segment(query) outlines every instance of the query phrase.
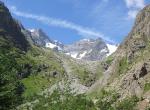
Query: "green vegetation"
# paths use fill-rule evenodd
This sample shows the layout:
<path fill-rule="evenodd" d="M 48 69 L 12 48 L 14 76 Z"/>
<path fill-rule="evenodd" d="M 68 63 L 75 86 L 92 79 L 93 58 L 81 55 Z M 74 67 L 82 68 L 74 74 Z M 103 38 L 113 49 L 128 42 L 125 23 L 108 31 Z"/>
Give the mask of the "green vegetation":
<path fill-rule="evenodd" d="M 47 106 L 48 104 L 48 106 L 43 107 L 43 105 L 41 102 L 39 105 L 35 106 L 34 110 L 43 110 L 41 109 L 48 110 L 96 110 L 94 106 L 93 102 L 87 99 L 86 96 L 82 95 L 73 96 L 72 94 L 63 94 L 63 96 L 64 99 L 61 99 L 61 96 L 62 94 L 58 93 L 60 92 L 55 91 L 47 100 L 46 98 L 44 102 L 48 102 Z M 43 103 L 43 100 L 42 101 Z"/>
<path fill-rule="evenodd" d="M 99 95 L 99 99 L 96 104 L 96 105 L 99 109 L 100 110 L 115 110 L 113 105 L 114 105 L 117 100 L 119 96 L 116 92 L 112 91 L 110 91 L 108 92 L 102 89 Z"/>
<path fill-rule="evenodd" d="M 146 92 L 150 90 L 150 83 L 146 83 L 144 87 L 144 91 Z"/>
<path fill-rule="evenodd" d="M 129 66 L 127 59 L 127 57 L 123 57 L 119 62 L 118 69 L 118 73 L 121 74 L 125 73 L 127 70 Z"/>
<path fill-rule="evenodd" d="M 40 92 L 44 89 L 58 81 L 63 76 L 65 71 L 60 62 L 54 55 L 51 51 L 52 50 L 47 50 L 33 46 L 27 53 L 22 52 L 21 50 L 11 46 L 11 44 L 7 46 L 7 40 L 5 44 L 5 40 L 1 38 L 0 45 L 0 86 L 0 104 L 1 102 L 0 109 L 6 110 L 15 107 L 23 102 L 23 98 L 25 98 L 25 100 L 30 100 L 31 98 L 33 99 L 36 94 Z M 56 78 L 52 75 L 51 75 L 53 71 L 59 74 Z"/>
<path fill-rule="evenodd" d="M 56 90 L 50 95 L 46 97 L 40 96 L 36 96 L 36 98 L 38 101 L 38 102 L 29 106 L 26 106 L 19 109 L 22 109 L 33 108 L 33 110 L 96 110 L 93 102 L 83 94 L 81 95 L 76 95 L 72 93 L 70 93 L 70 90 L 66 90 L 62 91 L 58 89 L 59 90 Z"/>
<path fill-rule="evenodd" d="M 43 64 L 48 66 L 47 70 L 45 71 L 55 71 L 53 70 L 57 71 L 63 75 L 63 74 L 65 71 L 61 63 L 61 62 L 54 54 L 51 50 L 45 49 L 40 48 L 33 46 L 33 48 L 27 52 L 26 57 L 26 58 L 31 60 L 29 61 L 34 63 L 33 64 L 37 66 L 38 65 L 43 65 Z"/>
<path fill-rule="evenodd" d="M 112 56 L 108 56 L 105 62 L 109 65 L 111 64 L 114 58 Z"/>
<path fill-rule="evenodd" d="M 80 79 L 81 83 L 86 85 L 87 84 L 91 81 L 89 80 L 92 80 L 92 75 L 91 78 L 89 73 L 91 72 L 87 71 L 87 69 L 80 67 L 79 67 L 75 70 L 76 72 L 76 76 Z M 74 67 L 74 69 L 75 69 L 75 68 Z"/>
<path fill-rule="evenodd" d="M 134 97 L 127 98 L 120 102 L 116 105 L 116 110 L 135 110 L 135 105 L 136 107 L 137 103 L 139 100 L 136 96 L 132 96 Z"/>
<path fill-rule="evenodd" d="M 96 68 L 96 80 L 97 80 L 103 76 L 103 73 L 104 69 L 102 67 L 101 63 L 99 63 Z"/>
<path fill-rule="evenodd" d="M 119 102 L 120 98 L 120 95 L 114 91 L 107 91 L 103 89 L 100 91 L 95 95 L 95 93 L 93 94 L 96 96 L 95 99 L 98 100 L 95 105 L 98 110 L 134 110 L 135 106 L 136 108 L 137 102 L 140 100 L 135 96 L 131 96 L 133 97 L 126 98 L 120 101 Z"/>
<path fill-rule="evenodd" d="M 15 57 L 19 57 L 19 56 L 16 51 L 12 51 L 15 49 L 11 49 L 8 45 L 7 48 L 8 49 L 2 48 L 0 46 L 0 109 L 2 110 L 6 110 L 11 109 L 20 104 L 21 102 L 22 104 L 22 99 L 21 95 L 23 91 L 23 86 L 19 79 L 17 79 L 16 75 L 18 71 L 22 70 L 21 69 L 20 65 L 16 63 Z"/>
<path fill-rule="evenodd" d="M 40 75 L 32 75 L 27 78 L 24 78 L 22 81 L 22 82 L 26 88 L 24 89 L 26 89 L 24 93 L 23 94 L 24 97 L 27 98 L 28 98 L 32 97 L 38 93 L 39 93 L 43 90 L 45 89 L 43 88 L 48 88 L 48 87 L 50 84 L 49 80 L 47 80 Z"/>
<path fill-rule="evenodd" d="M 32 65 L 32 66 L 29 72 L 30 72 L 30 76 L 22 79 L 22 83 L 24 84 L 25 88 L 25 93 L 24 91 L 23 95 L 26 100 L 30 99 L 29 100 L 45 89 L 49 87 L 53 84 L 60 80 L 63 76 L 65 71 L 61 63 L 60 62 L 51 50 L 42 49 L 37 47 L 33 47 L 32 49 L 28 51 L 22 59 L 17 59 L 18 63 L 23 65 L 28 64 Z M 58 74 L 57 77 L 53 76 L 53 72 L 57 73 Z M 27 69 L 26 71 L 28 71 Z"/>
<path fill-rule="evenodd" d="M 78 78 L 83 85 L 88 85 L 86 86 L 90 85 L 91 81 L 95 80 L 94 74 L 93 76 L 92 73 L 86 69 L 83 65 L 79 65 L 71 61 L 69 61 L 70 65 L 74 75 L 77 77 L 78 77 Z"/>

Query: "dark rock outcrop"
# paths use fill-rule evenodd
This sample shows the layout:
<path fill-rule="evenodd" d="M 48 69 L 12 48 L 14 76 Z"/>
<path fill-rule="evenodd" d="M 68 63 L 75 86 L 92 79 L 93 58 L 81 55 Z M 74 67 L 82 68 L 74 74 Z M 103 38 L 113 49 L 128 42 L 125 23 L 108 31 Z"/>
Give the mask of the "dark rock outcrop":
<path fill-rule="evenodd" d="M 5 39 L 11 43 L 9 44 L 11 44 L 25 51 L 28 49 L 29 45 L 29 44 L 24 35 L 22 34 L 20 25 L 16 22 L 17 21 L 13 19 L 8 9 L 8 7 L 7 9 L 3 3 L 0 3 L 0 37 L 4 39 Z"/>

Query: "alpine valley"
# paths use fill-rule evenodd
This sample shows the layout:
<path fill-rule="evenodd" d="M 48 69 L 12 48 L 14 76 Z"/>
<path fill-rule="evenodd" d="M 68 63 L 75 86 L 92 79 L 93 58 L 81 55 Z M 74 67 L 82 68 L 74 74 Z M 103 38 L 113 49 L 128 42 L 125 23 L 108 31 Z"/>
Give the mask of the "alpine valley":
<path fill-rule="evenodd" d="M 120 45 L 111 43 L 106 41 L 101 38 L 91 39 L 82 39 L 72 44 L 67 45 L 52 39 L 41 29 L 27 29 L 17 20 L 12 17 L 10 12 L 3 2 L 0 2 L 0 110 L 150 110 L 150 4 L 138 13 L 133 27 L 131 31 Z"/>

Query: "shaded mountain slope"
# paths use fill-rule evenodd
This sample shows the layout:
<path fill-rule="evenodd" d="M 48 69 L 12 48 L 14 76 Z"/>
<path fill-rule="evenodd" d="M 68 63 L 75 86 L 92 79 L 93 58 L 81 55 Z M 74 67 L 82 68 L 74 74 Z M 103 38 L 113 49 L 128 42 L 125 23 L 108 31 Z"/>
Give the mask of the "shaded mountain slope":
<path fill-rule="evenodd" d="M 29 46 L 29 44 L 26 39 L 24 35 L 21 33 L 21 29 L 19 25 L 12 17 L 9 12 L 9 10 L 5 7 L 3 3 L 1 3 L 0 6 L 0 18 L 1 16 L 0 24 L 0 28 L 1 40 L 5 40 L 6 39 L 9 43 L 6 45 L 10 44 L 11 46 L 11 44 L 17 47 L 21 48 L 21 49 L 26 51 Z"/>

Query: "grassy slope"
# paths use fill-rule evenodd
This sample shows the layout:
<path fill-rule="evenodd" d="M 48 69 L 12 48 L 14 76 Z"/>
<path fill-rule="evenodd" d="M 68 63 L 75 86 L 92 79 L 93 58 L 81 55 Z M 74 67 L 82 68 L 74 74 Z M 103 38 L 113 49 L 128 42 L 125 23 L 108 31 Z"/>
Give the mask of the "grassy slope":
<path fill-rule="evenodd" d="M 24 96 L 27 97 L 31 97 L 36 94 L 41 92 L 43 90 L 47 88 L 58 81 L 59 80 L 63 77 L 65 71 L 61 64 L 59 60 L 54 54 L 51 50 L 48 50 L 36 47 L 34 47 L 30 50 L 29 50 L 25 56 L 23 56 L 23 58 L 18 60 L 19 64 L 23 64 L 21 63 L 27 64 L 31 64 L 33 66 L 31 71 L 32 71 L 30 76 L 26 78 L 22 79 L 23 84 L 24 84 L 26 89 L 25 90 Z M 53 77 L 52 74 L 53 72 L 57 72 L 58 74 L 58 76 L 57 77 Z M 44 68 L 40 65 L 46 65 L 46 68 Z"/>

